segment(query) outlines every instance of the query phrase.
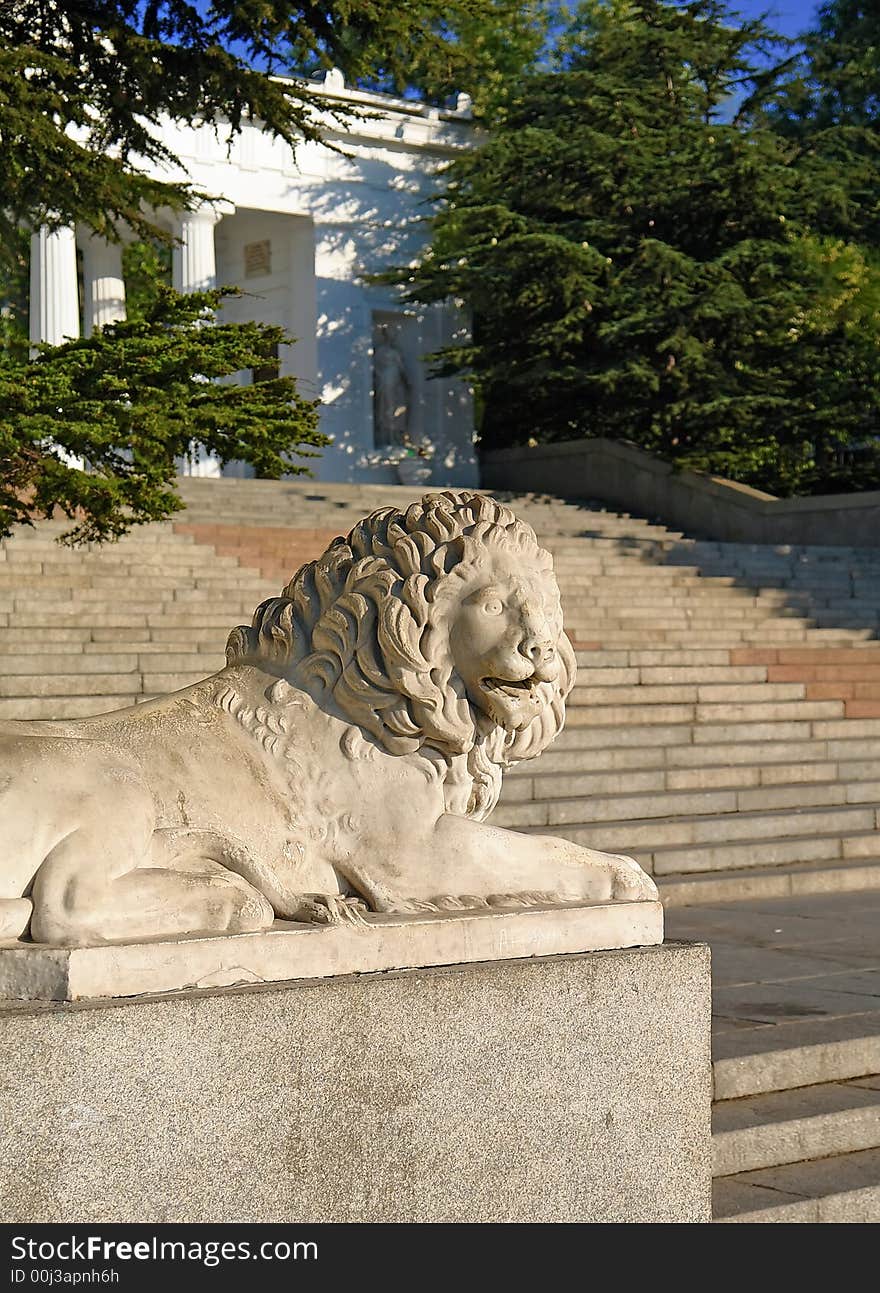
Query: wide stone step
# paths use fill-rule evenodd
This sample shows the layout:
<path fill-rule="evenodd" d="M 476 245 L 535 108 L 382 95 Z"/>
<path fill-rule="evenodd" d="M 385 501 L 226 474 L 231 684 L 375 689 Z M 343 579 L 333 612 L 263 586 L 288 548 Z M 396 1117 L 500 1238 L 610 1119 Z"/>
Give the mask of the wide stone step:
<path fill-rule="evenodd" d="M 766 619 L 770 612 L 797 615 L 803 614 L 803 605 L 790 605 L 784 595 L 761 597 L 743 590 L 731 588 L 715 589 L 701 585 L 682 590 L 653 575 L 650 582 L 651 593 L 618 588 L 603 590 L 586 580 L 578 580 L 557 574 L 564 602 L 568 598 L 573 609 L 598 608 L 613 616 L 639 615 L 649 618 L 653 615 L 672 611 L 684 614 L 701 611 L 707 613 L 722 608 L 726 616 L 750 615 L 757 619 Z M 840 605 L 848 611 L 868 607 L 860 600 L 853 599 Z M 810 598 L 803 598 L 803 603 L 810 606 L 816 605 Z"/>
<path fill-rule="evenodd" d="M 764 647 L 740 647 L 733 649 L 722 646 L 664 646 L 575 647 L 578 664 L 589 670 L 640 668 L 658 669 L 657 681 L 688 680 L 687 676 L 693 669 L 705 666 L 721 669 L 734 669 L 733 679 L 739 678 L 739 668 L 766 670 L 770 666 L 839 664 L 857 666 L 880 662 L 879 643 L 858 641 L 840 648 L 808 646 L 774 648 Z M 704 681 L 724 681 L 723 677 L 715 675 Z M 742 675 L 745 681 L 755 680 L 756 674 Z M 767 674 L 762 672 L 759 678 L 767 678 Z"/>
<path fill-rule="evenodd" d="M 120 553 L 141 553 L 157 546 L 176 549 L 194 544 L 193 537 L 180 532 L 177 523 L 173 521 L 140 525 L 118 540 L 102 543 L 90 542 L 74 547 L 62 541 L 62 537 L 70 528 L 68 524 L 56 524 L 42 520 L 32 529 L 17 529 L 12 536 L 3 541 L 4 548 L 11 550 L 27 547 L 34 547 L 70 556 L 99 554 L 103 552 Z"/>
<path fill-rule="evenodd" d="M 713 1214 L 715 1222 L 728 1223 L 798 1222 L 805 1223 L 870 1223 L 880 1221 L 880 1149 L 869 1149 L 808 1162 L 744 1173 L 715 1181 L 713 1189 Z"/>
<path fill-rule="evenodd" d="M 167 649 L 167 643 L 173 642 L 175 651 L 197 650 L 201 648 L 212 650 L 225 644 L 226 634 L 213 628 L 197 630 L 137 626 L 133 627 L 88 627 L 40 628 L 38 632 L 31 628 L 6 628 L 0 638 L 0 673 L 4 672 L 2 660 L 7 656 L 22 655 L 26 648 L 36 647 L 39 653 L 66 654 L 74 658 L 83 652 L 154 650 Z"/>
<path fill-rule="evenodd" d="M 668 684 L 639 681 L 635 686 L 615 683 L 606 686 L 580 682 L 580 677 L 567 702 L 569 706 L 585 705 L 599 708 L 610 705 L 644 706 L 689 703 L 704 705 L 720 704 L 741 706 L 764 705 L 780 701 L 801 700 L 805 698 L 806 685 L 801 682 L 779 683 L 691 683 L 677 682 Z"/>
<path fill-rule="evenodd" d="M 20 599 L 33 594 L 34 580 L 56 600 L 63 599 L 66 590 L 73 599 L 80 598 L 86 603 L 101 599 L 96 596 L 99 592 L 106 601 L 152 599 L 172 596 L 175 592 L 200 588 L 206 591 L 212 590 L 222 598 L 232 595 L 241 596 L 253 589 L 258 592 L 267 585 L 278 592 L 279 582 L 262 579 L 259 574 L 237 565 L 226 572 L 215 571 L 206 576 L 204 564 L 190 569 L 175 569 L 146 574 L 141 569 L 127 574 L 110 575 L 103 571 L 82 571 L 74 575 L 63 571 L 35 572 L 6 579 L 0 593 L 3 599 Z"/>
<path fill-rule="evenodd" d="M 64 674 L 54 671 L 46 674 L 12 675 L 0 676 L 0 697 L 9 698 L 54 697 L 58 698 L 80 696 L 120 694 L 135 694 L 141 690 L 141 677 L 138 673 L 116 670 L 111 673 L 74 673 Z"/>
<path fill-rule="evenodd" d="M 671 818 L 666 816 L 596 822 L 558 824 L 556 834 L 588 847 L 617 852 L 631 852 L 641 860 L 649 858 L 652 870 L 659 875 L 680 872 L 735 869 L 858 855 L 841 851 L 847 839 L 867 836 L 878 830 L 876 806 L 859 804 L 845 807 L 797 809 L 786 812 L 732 812 L 725 815 L 721 824 L 716 813 Z M 544 827 L 530 826 L 519 828 L 539 833 Z"/>
<path fill-rule="evenodd" d="M 744 812 L 728 814 L 720 824 L 716 816 L 649 819 L 626 822 L 560 826 L 558 833 L 577 843 L 618 852 L 631 851 L 641 861 L 648 857 L 652 871 L 657 875 L 738 869 L 869 855 L 861 851 L 867 837 L 877 853 L 878 810 L 873 804 L 828 808 L 805 808 L 786 812 Z M 629 850 L 625 846 L 626 837 L 630 839 Z"/>
<path fill-rule="evenodd" d="M 788 808 L 799 810 L 816 807 L 880 802 L 880 784 L 874 781 L 845 784 L 836 781 L 767 787 L 689 791 L 660 790 L 654 793 L 620 793 L 620 782 L 616 793 L 533 799 L 501 803 L 491 818 L 495 825 L 516 828 L 544 826 L 553 827 L 574 823 L 627 822 L 634 819 L 661 818 L 689 818 L 695 815 L 722 817 L 724 821 L 718 825 L 718 835 L 726 834 L 729 814 L 735 814 L 740 818 L 749 813 Z M 631 787 L 629 775 L 626 779 L 628 791 Z"/>
<path fill-rule="evenodd" d="M 102 549 L 82 551 L 61 549 L 52 544 L 40 549 L 35 545 L 16 549 L 13 545 L 5 549 L 4 561 L 0 561 L 0 571 L 10 576 L 20 575 L 19 562 L 33 564 L 38 561 L 45 573 L 90 573 L 106 571 L 110 574 L 136 576 L 141 570 L 153 575 L 158 572 L 183 573 L 205 567 L 205 561 L 210 561 L 212 568 L 224 571 L 234 571 L 239 565 L 234 556 L 218 555 L 213 546 L 196 544 L 191 539 L 177 546 L 164 542 L 152 544 L 137 552 L 109 545 Z"/>
<path fill-rule="evenodd" d="M 606 649 L 641 649 L 660 647 L 670 650 L 686 650 L 696 639 L 704 647 L 739 649 L 761 646 L 776 646 L 783 648 L 822 646 L 848 647 L 860 642 L 874 646 L 877 635 L 871 630 L 855 629 L 823 630 L 798 627 L 793 629 L 769 631 L 762 629 L 702 629 L 696 638 L 691 629 L 605 628 L 594 621 L 584 624 L 567 626 L 568 635 L 575 641 L 597 642 Z"/>
<path fill-rule="evenodd" d="M 763 622 L 782 617 L 801 617 L 813 620 L 845 621 L 849 617 L 863 614 L 869 619 L 876 618 L 880 605 L 876 596 L 852 595 L 841 597 L 838 589 L 831 592 L 754 592 L 733 588 L 714 589 L 704 584 L 680 588 L 652 575 L 649 593 L 616 587 L 613 592 L 600 590 L 588 581 L 560 576 L 559 581 L 564 603 L 571 605 L 573 613 L 583 613 L 586 608 L 605 613 L 611 618 L 637 614 L 645 618 L 670 613 L 688 615 L 722 611 L 726 618 L 746 616 Z"/>
<path fill-rule="evenodd" d="M 69 678 L 73 674 L 105 675 L 127 673 L 138 670 L 138 658 L 136 654 L 122 653 L 68 654 L 63 660 L 59 660 L 60 650 L 35 653 L 31 655 L 7 654 L 0 656 L 0 686 L 12 689 L 20 686 L 25 689 L 17 693 L 23 695 L 38 694 L 31 690 L 30 676 L 35 675 L 41 678 L 54 676 L 61 680 Z M 53 644 L 58 648 L 64 648 L 65 644 Z M 95 686 L 99 684 L 100 679 L 95 679 Z"/>
<path fill-rule="evenodd" d="M 871 785 L 876 788 L 875 797 L 880 799 L 880 759 L 830 761 L 816 760 L 794 763 L 703 766 L 682 769 L 668 768 L 662 763 L 655 767 L 632 767 L 623 780 L 618 770 L 597 771 L 591 765 L 590 751 L 584 753 L 580 769 L 564 772 L 543 771 L 543 763 L 536 765 L 536 774 L 529 775 L 530 763 L 519 764 L 504 779 L 501 802 L 510 804 L 533 800 L 540 801 L 568 800 L 579 796 L 608 795 L 649 791 L 688 791 L 701 790 L 738 791 L 765 788 L 772 794 L 779 790 L 791 792 L 813 785 L 822 793 L 822 785 Z"/>
<path fill-rule="evenodd" d="M 687 771 L 694 769 L 759 764 L 766 770 L 766 784 L 772 784 L 776 765 L 797 761 L 806 763 L 817 760 L 869 760 L 878 754 L 876 739 L 857 737 L 832 741 L 807 739 L 801 740 L 706 744 L 697 746 L 686 742 L 687 729 L 666 729 L 686 739 L 678 742 L 636 742 L 631 745 L 584 744 L 584 729 L 564 731 L 551 748 L 542 754 L 540 764 L 532 766 L 527 763 L 516 766 L 507 777 L 576 772 L 579 768 L 589 771 L 637 768 L 652 769 L 663 768 Z"/>
<path fill-rule="evenodd" d="M 183 656 L 202 658 L 203 654 L 222 655 L 225 642 L 224 636 L 211 633 L 204 637 L 194 634 L 174 642 L 148 639 L 143 633 L 139 637 L 136 630 L 123 630 L 130 636 L 118 641 L 110 639 L 91 641 L 81 644 L 81 650 L 84 655 L 101 654 L 114 655 L 136 653 L 140 656 L 145 655 L 154 656 L 171 652 L 177 660 Z M 157 663 L 153 659 L 146 667 L 154 669 Z"/>
<path fill-rule="evenodd" d="M 716 1035 L 713 1044 L 713 1074 L 715 1100 L 726 1101 L 816 1084 L 862 1078 L 880 1072 L 880 1012 L 875 1010 L 824 1017 L 807 1014 L 796 1020 L 784 1020 L 770 1027 L 726 1031 Z"/>
<path fill-rule="evenodd" d="M 655 877 L 664 906 L 669 909 L 724 903 L 753 899 L 772 900 L 796 896 L 880 890 L 880 851 L 875 834 L 855 838 L 866 850 L 861 858 L 840 860 L 838 853 L 841 841 L 826 840 L 827 850 L 833 854 L 831 858 L 814 862 L 705 873 L 671 874 Z M 870 850 L 874 851 L 874 858 L 867 856 Z"/>
<path fill-rule="evenodd" d="M 797 627 L 804 619 L 798 612 L 769 616 L 760 609 L 740 605 L 724 606 L 723 612 L 717 607 L 694 598 L 686 605 L 642 606 L 622 605 L 613 607 L 584 602 L 578 598 L 567 600 L 563 592 L 563 604 L 566 622 L 576 627 L 595 622 L 600 615 L 602 624 L 621 629 L 630 627 L 644 629 L 718 628 L 720 618 L 723 627 L 738 630 L 753 628 L 790 630 Z M 809 616 L 810 625 L 817 623 L 816 616 Z"/>
<path fill-rule="evenodd" d="M 773 1093 L 715 1102 L 713 1109 L 713 1176 L 722 1177 L 867 1149 L 880 1148 L 880 1076 L 867 1076 L 844 1082 L 829 1082 Z"/>
<path fill-rule="evenodd" d="M 10 690 L 17 686 L 13 679 L 34 675 L 41 676 L 56 673 L 61 678 L 72 674 L 99 675 L 126 674 L 139 671 L 176 673 L 208 668 L 207 660 L 211 661 L 211 669 L 221 669 L 225 662 L 225 654 L 215 641 L 201 652 L 195 642 L 179 644 L 179 648 L 170 653 L 168 643 L 151 642 L 83 643 L 77 653 L 69 652 L 69 643 L 41 644 L 41 651 L 31 656 L 0 653 L 0 681 L 5 677 Z M 20 694 L 33 694 L 26 689 Z"/>
<path fill-rule="evenodd" d="M 741 727 L 775 724 L 785 726 L 796 722 L 838 718 L 844 716 L 843 702 L 834 700 L 826 701 L 791 700 L 774 702 L 726 703 L 634 704 L 628 707 L 622 704 L 604 705 L 573 704 L 566 707 L 566 723 L 569 728 L 616 726 L 630 722 L 642 724 L 694 724 L 718 727 L 735 725 Z"/>
<path fill-rule="evenodd" d="M 698 725 L 677 716 L 674 721 L 660 721 L 658 715 L 652 715 L 653 722 L 647 721 L 643 712 L 627 714 L 619 724 L 608 723 L 594 728 L 586 723 L 579 725 L 569 724 L 558 737 L 554 747 L 559 749 L 584 748 L 587 744 L 599 749 L 613 749 L 622 746 L 702 746 L 735 745 L 740 742 L 753 743 L 770 742 L 781 743 L 808 740 L 814 735 L 814 724 L 808 721 Z M 694 760 L 705 761 L 705 753 L 693 754 Z M 853 730 L 851 736 L 874 735 Z"/>
<path fill-rule="evenodd" d="M 187 613 L 204 608 L 204 613 L 212 615 L 251 615 L 257 603 L 279 592 L 274 586 L 212 589 L 169 587 L 154 590 L 151 596 L 148 590 L 129 591 L 125 596 L 118 596 L 111 590 L 104 590 L 99 586 L 92 589 L 58 590 L 45 589 L 48 598 L 50 592 L 60 625 L 74 622 L 67 617 L 79 617 L 92 613 L 102 614 L 108 609 L 126 614 L 168 614 Z M 22 628 L 31 617 L 34 604 L 33 594 L 19 591 L 14 596 L 13 604 L 9 607 L 11 623 Z"/>
<path fill-rule="evenodd" d="M 729 653 L 717 653 L 724 663 L 703 663 L 698 661 L 691 664 L 657 665 L 642 663 L 634 657 L 648 653 L 630 652 L 594 652 L 580 651 L 576 653 L 578 662 L 577 686 L 630 686 L 634 684 L 669 686 L 754 684 L 766 682 L 768 665 L 731 665 L 724 657 Z"/>

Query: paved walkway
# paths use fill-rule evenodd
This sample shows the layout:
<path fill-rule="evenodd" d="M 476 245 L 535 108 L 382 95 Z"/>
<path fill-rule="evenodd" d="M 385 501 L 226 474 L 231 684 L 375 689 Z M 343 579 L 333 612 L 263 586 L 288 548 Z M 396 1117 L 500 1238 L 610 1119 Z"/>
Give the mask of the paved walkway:
<path fill-rule="evenodd" d="M 705 940 L 711 945 L 713 968 L 713 1034 L 716 1059 L 755 1048 L 756 1044 L 771 1045 L 774 1033 L 813 1021 L 841 1020 L 880 1011 L 880 891 L 795 896 L 673 909 L 667 912 L 667 938 Z"/>

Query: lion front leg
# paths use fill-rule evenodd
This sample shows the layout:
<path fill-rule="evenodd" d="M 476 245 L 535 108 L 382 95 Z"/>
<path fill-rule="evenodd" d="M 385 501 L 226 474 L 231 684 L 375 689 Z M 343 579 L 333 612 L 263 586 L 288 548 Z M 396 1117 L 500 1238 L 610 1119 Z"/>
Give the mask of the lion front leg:
<path fill-rule="evenodd" d="M 429 837 L 408 851 L 404 866 L 397 860 L 394 890 L 419 903 L 445 897 L 473 897 L 490 902 L 521 894 L 546 895 L 548 900 L 589 902 L 657 900 L 657 889 L 651 878 L 631 858 L 585 849 L 561 838 L 522 834 L 449 814 L 441 815 Z"/>

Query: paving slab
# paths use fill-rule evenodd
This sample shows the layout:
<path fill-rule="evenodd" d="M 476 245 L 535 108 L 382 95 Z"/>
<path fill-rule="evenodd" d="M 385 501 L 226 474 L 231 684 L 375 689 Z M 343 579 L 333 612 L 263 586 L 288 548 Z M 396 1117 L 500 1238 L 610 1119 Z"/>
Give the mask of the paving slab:
<path fill-rule="evenodd" d="M 874 994 L 880 994 L 880 971 L 872 981 L 870 967 L 861 975 L 854 971 L 843 944 L 840 945 L 838 959 L 820 958 L 779 948 L 742 946 L 717 941 L 712 945 L 713 963 L 713 983 L 716 990 L 765 983 L 769 977 L 773 983 L 794 983 L 806 981 L 825 990 Z"/>
<path fill-rule="evenodd" d="M 810 979 L 810 987 L 820 992 L 826 991 L 843 994 L 851 994 L 861 999 L 867 996 L 878 997 L 878 1007 L 880 1007 L 880 972 L 876 969 L 866 968 L 861 970 L 851 970 L 845 973 L 824 973 Z"/>
<path fill-rule="evenodd" d="M 809 915 L 799 911 L 790 911 L 796 900 L 789 898 L 782 900 L 759 900 L 718 905 L 677 908 L 668 915 L 668 924 L 676 928 L 678 937 L 702 937 L 743 946 L 765 947 L 791 945 L 798 945 L 809 938 L 814 929 L 814 921 Z M 791 940 L 783 944 L 783 939 Z"/>
<path fill-rule="evenodd" d="M 739 1018 L 749 1018 L 759 1022 L 780 1022 L 807 1017 L 829 1018 L 849 1014 L 865 1013 L 877 1009 L 880 999 L 876 995 L 852 993 L 815 988 L 808 980 L 797 980 L 790 983 L 774 982 L 715 989 L 713 995 L 713 1014 Z"/>

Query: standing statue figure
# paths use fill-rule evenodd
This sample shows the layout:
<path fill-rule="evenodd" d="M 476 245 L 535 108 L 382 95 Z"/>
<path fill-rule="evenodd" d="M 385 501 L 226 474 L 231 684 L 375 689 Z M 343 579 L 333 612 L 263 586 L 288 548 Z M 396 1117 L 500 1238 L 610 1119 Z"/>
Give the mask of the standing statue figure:
<path fill-rule="evenodd" d="M 395 336 L 389 325 L 380 325 L 378 331 L 379 339 L 374 351 L 374 415 L 375 441 L 377 445 L 402 445 L 406 443 L 410 404 L 410 386 L 403 357 L 395 341 Z"/>

